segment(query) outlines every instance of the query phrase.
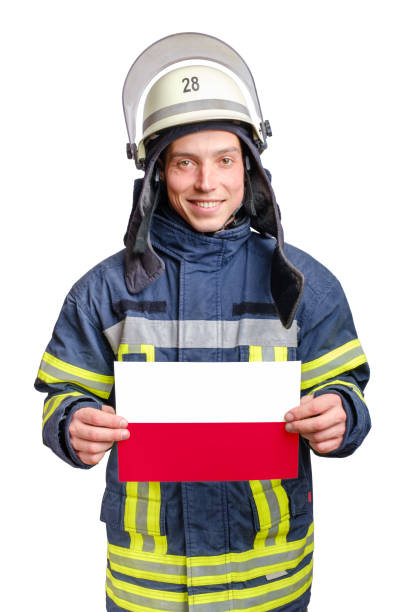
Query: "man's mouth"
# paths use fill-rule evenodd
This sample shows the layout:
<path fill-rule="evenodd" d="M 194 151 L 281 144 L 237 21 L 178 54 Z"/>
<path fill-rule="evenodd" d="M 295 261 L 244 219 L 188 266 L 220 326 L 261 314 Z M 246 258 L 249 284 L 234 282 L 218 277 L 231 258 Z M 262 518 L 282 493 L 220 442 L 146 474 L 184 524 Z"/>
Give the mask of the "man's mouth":
<path fill-rule="evenodd" d="M 223 201 L 224 200 L 214 201 L 207 201 L 193 200 L 189 200 L 189 202 L 201 208 L 214 208 L 220 205 Z"/>

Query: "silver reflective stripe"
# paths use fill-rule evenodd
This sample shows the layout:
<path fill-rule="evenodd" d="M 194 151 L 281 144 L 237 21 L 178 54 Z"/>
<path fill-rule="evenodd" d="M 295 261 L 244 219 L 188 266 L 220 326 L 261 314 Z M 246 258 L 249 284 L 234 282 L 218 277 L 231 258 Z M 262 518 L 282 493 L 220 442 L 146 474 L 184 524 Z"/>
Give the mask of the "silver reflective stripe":
<path fill-rule="evenodd" d="M 296 575 L 273 582 L 268 585 L 268 591 L 256 596 L 238 598 L 235 594 L 240 593 L 245 594 L 246 589 L 231 592 L 229 591 L 225 592 L 225 601 L 216 601 L 200 604 L 200 595 L 194 596 L 194 610 L 198 612 L 228 612 L 231 610 L 249 610 L 253 607 L 271 604 L 275 600 L 279 600 L 282 598 L 289 598 L 285 603 L 292 601 L 308 588 L 308 583 L 312 577 L 312 564 L 311 564 L 299 572 L 299 579 L 296 580 Z M 281 605 L 281 602 L 277 602 L 278 605 L 262 609 L 270 610 Z M 252 589 L 248 589 L 248 591 L 256 592 L 257 586 Z M 203 598 L 208 597 L 208 594 L 202 596 Z M 265 587 L 259 587 L 264 591 Z M 289 597 L 293 594 L 293 600 Z"/>
<path fill-rule="evenodd" d="M 361 345 L 353 348 L 345 353 L 321 366 L 313 369 L 302 372 L 302 382 L 305 382 L 309 380 L 322 377 L 323 375 L 343 366 L 347 367 L 348 363 L 357 357 L 364 355 Z"/>
<path fill-rule="evenodd" d="M 154 609 L 155 610 L 162 610 L 172 612 L 186 612 L 188 609 L 187 601 L 183 602 L 179 602 L 169 601 L 165 599 L 166 595 L 166 591 L 162 591 L 163 595 L 162 598 L 158 599 L 151 597 L 141 595 L 130 590 L 126 590 L 114 584 L 114 583 L 109 576 L 106 577 L 106 585 L 109 590 L 110 589 L 115 596 L 125 601 L 139 606 L 143 606 L 146 610 Z M 129 589 L 131 589 L 133 585 L 129 584 Z M 172 591 L 170 595 L 174 595 Z M 145 590 L 148 591 L 147 587 Z"/>
<path fill-rule="evenodd" d="M 145 552 L 154 552 L 155 550 L 155 541 L 154 536 L 145 534 L 142 535 L 143 541 L 142 550 Z"/>
<path fill-rule="evenodd" d="M 278 319 L 256 319 L 244 318 L 237 321 L 177 320 L 154 320 L 141 317 L 128 317 L 103 332 L 116 355 L 120 344 L 148 344 L 163 348 L 233 348 L 238 346 L 259 345 L 297 347 L 297 325 L 295 320 L 290 329 L 285 329 Z"/>
<path fill-rule="evenodd" d="M 136 531 L 140 531 L 143 533 L 148 533 L 147 526 L 148 502 L 149 494 L 149 482 L 139 482 L 137 486 L 137 495 L 136 518 Z"/>
<path fill-rule="evenodd" d="M 188 102 L 184 102 L 167 106 L 153 113 L 147 117 L 143 123 L 143 132 L 153 124 L 163 119 L 184 113 L 206 110 L 232 110 L 246 115 L 251 122 L 251 120 L 248 109 L 243 105 L 233 101 L 220 99 L 207 99 L 203 100 L 195 100 Z"/>
<path fill-rule="evenodd" d="M 263 346 L 262 349 L 262 355 L 263 361 L 275 361 L 275 348 L 270 346 Z"/>
<path fill-rule="evenodd" d="M 110 393 L 113 385 L 78 376 L 70 372 L 67 372 L 50 364 L 43 360 L 42 361 L 40 366 L 40 370 L 59 380 L 64 381 L 77 383 L 80 385 L 92 388 L 92 389 L 99 390 L 106 393 Z"/>
<path fill-rule="evenodd" d="M 291 561 L 296 560 L 300 557 L 304 556 L 305 551 L 313 542 L 313 534 L 310 534 L 307 538 L 302 546 L 293 550 L 277 553 L 266 554 L 261 557 L 254 558 L 246 561 L 231 561 L 226 564 L 191 567 L 192 579 L 208 576 L 221 576 L 225 575 L 227 582 L 229 573 L 239 574 L 247 573 L 259 568 L 268 568 L 275 565 L 282 564 L 290 564 Z M 243 576 L 242 579 L 245 580 L 250 578 Z M 263 575 L 260 571 L 256 576 Z M 264 551 L 269 551 L 266 547 Z"/>
<path fill-rule="evenodd" d="M 168 564 L 164 564 L 157 562 L 151 562 L 143 559 L 131 558 L 119 555 L 110 551 L 109 554 L 109 559 L 112 564 L 116 564 L 120 566 L 135 570 L 157 574 L 161 574 L 175 576 L 186 577 L 186 568 L 184 565 Z"/>
<path fill-rule="evenodd" d="M 277 534 L 279 530 L 280 522 L 282 518 L 279 503 L 277 497 L 271 483 L 271 480 L 260 480 L 268 505 L 271 519 L 271 526 L 268 532 L 265 544 L 267 545 L 271 545 L 275 544 L 275 539 Z"/>
<path fill-rule="evenodd" d="M 283 571 L 272 573 L 265 576 L 266 579 L 268 580 L 272 580 L 283 577 L 283 576 L 287 575 L 287 573 L 284 569 Z"/>

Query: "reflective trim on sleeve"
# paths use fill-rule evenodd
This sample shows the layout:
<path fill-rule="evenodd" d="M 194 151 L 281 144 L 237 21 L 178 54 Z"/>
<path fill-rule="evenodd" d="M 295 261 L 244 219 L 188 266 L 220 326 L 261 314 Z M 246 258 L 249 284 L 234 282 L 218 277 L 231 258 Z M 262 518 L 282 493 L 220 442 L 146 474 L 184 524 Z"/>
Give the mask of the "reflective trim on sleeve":
<path fill-rule="evenodd" d="M 329 382 L 314 388 L 307 394 L 309 395 L 314 393 L 314 392 L 326 387 L 336 385 L 342 385 L 351 388 L 364 403 L 366 403 L 363 395 L 361 391 L 357 385 L 350 382 L 339 379 L 337 380 L 332 380 Z"/>
<path fill-rule="evenodd" d="M 44 427 L 45 424 L 65 398 L 70 397 L 80 397 L 83 395 L 79 392 L 72 392 L 70 393 L 60 394 L 52 396 L 49 400 L 45 402 L 43 412 L 43 421 L 42 426 Z"/>
<path fill-rule="evenodd" d="M 365 354 L 364 354 L 359 340 L 355 339 L 322 356 L 317 359 L 302 364 L 302 378 L 301 389 L 307 389 L 336 376 L 337 375 L 360 366 L 367 361 Z"/>
<path fill-rule="evenodd" d="M 52 384 L 62 382 L 70 382 L 79 386 L 93 393 L 99 397 L 107 399 L 110 395 L 113 386 L 114 376 L 103 375 L 83 369 L 61 360 L 46 352 L 45 351 L 38 374 L 38 378 L 44 382 Z"/>

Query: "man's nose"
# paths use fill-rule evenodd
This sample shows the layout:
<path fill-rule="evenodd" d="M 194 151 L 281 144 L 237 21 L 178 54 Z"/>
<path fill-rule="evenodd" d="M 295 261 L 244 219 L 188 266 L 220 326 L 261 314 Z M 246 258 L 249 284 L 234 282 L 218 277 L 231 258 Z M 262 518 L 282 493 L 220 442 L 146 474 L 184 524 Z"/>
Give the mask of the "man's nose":
<path fill-rule="evenodd" d="M 215 174 L 211 165 L 212 164 L 204 163 L 199 166 L 195 185 L 196 189 L 200 191 L 207 192 L 212 191 L 216 187 L 215 182 Z"/>

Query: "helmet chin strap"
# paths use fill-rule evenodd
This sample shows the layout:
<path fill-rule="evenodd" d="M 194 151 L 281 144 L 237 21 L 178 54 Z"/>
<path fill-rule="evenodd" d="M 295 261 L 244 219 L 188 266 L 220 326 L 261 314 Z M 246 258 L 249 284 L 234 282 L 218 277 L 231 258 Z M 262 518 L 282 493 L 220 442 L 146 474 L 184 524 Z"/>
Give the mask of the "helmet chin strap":
<path fill-rule="evenodd" d="M 238 212 L 242 207 L 244 203 L 244 199 L 239 206 L 234 210 L 221 227 L 217 229 L 210 232 L 203 232 L 204 235 L 210 236 L 221 231 L 225 230 L 229 224 L 230 225 L 235 219 L 235 217 Z"/>

